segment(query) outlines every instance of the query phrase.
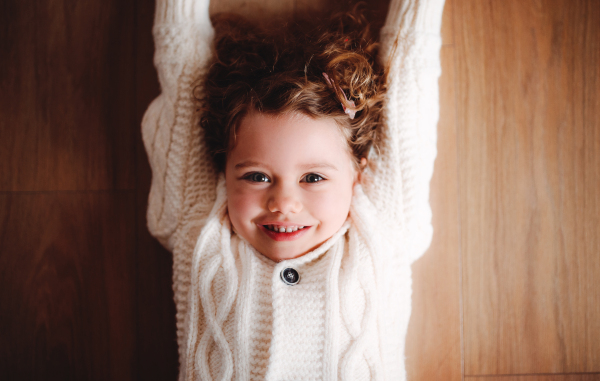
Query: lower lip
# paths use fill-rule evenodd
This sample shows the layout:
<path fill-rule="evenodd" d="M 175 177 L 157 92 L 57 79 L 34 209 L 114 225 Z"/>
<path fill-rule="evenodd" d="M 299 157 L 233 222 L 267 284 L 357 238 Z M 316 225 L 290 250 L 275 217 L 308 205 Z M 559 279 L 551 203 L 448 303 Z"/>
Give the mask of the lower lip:
<path fill-rule="evenodd" d="M 292 241 L 297 239 L 302 236 L 309 230 L 310 226 L 306 226 L 302 229 L 300 229 L 294 232 L 288 233 L 275 232 L 266 228 L 262 225 L 258 225 L 267 236 L 272 239 L 276 241 Z"/>

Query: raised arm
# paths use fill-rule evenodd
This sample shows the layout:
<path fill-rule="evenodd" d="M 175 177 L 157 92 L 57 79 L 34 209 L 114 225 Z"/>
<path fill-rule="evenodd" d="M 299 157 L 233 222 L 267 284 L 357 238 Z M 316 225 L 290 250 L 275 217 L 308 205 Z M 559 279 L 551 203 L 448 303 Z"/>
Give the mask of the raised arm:
<path fill-rule="evenodd" d="M 438 78 L 441 73 L 439 56 L 441 44 L 440 31 L 444 0 L 392 0 L 385 25 L 381 32 L 381 62 L 389 68 L 387 83 L 388 91 L 384 113 L 385 126 L 381 134 L 378 149 L 374 151 L 369 170 L 365 177 L 365 192 L 380 213 L 392 216 L 392 222 L 403 232 L 401 244 L 407 246 L 411 261 L 417 259 L 428 247 L 432 238 L 431 210 L 429 204 L 429 188 L 436 152 L 437 123 L 439 116 Z"/>
<path fill-rule="evenodd" d="M 201 218 L 203 214 L 208 214 L 214 201 L 216 184 L 214 171 L 203 146 L 193 98 L 194 82 L 204 69 L 209 58 L 213 34 L 208 12 L 209 0 L 157 0 L 153 32 L 155 44 L 154 62 L 157 70 L 162 93 L 149 105 L 142 122 L 142 134 L 152 171 L 152 180 L 147 213 L 148 227 L 151 233 L 168 249 L 172 251 L 184 217 L 192 209 Z"/>

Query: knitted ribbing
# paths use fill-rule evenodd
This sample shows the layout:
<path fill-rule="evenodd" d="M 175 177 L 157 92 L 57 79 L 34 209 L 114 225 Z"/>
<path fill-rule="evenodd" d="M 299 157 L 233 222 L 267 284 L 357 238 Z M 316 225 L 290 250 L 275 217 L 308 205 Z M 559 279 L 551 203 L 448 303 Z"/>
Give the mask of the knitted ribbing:
<path fill-rule="evenodd" d="M 155 61 L 163 93 L 149 106 L 142 123 L 143 137 L 153 174 L 148 210 L 148 228 L 173 254 L 173 285 L 177 310 L 177 336 L 180 353 L 180 380 L 253 379 L 296 379 L 347 380 L 404 379 L 404 343 L 410 311 L 410 263 L 424 252 L 431 239 L 431 214 L 428 203 L 429 185 L 435 154 L 435 134 L 438 115 L 439 33 L 443 0 L 392 0 L 386 24 L 381 32 L 381 61 L 389 64 L 388 93 L 384 110 L 385 128 L 380 129 L 379 150 L 371 153 L 363 187 L 355 192 L 348 225 L 315 252 L 287 263 L 274 264 L 230 231 L 223 205 L 227 195 L 217 185 L 217 177 L 205 147 L 192 95 L 193 83 L 205 69 L 213 32 L 209 22 L 207 0 L 157 0 L 154 32 L 156 47 Z M 303 273 L 302 284 L 291 288 L 278 279 L 281 266 L 290 265 Z M 391 225 L 398 234 L 388 234 Z"/>

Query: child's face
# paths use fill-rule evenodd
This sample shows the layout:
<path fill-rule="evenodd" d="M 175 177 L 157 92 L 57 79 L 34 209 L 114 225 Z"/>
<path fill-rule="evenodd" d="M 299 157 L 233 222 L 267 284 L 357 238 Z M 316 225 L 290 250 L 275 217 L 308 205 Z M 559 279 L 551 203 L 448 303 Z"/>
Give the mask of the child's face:
<path fill-rule="evenodd" d="M 266 257 L 276 261 L 294 258 L 307 253 L 331 237 L 343 224 L 347 218 L 357 174 L 350 151 L 344 137 L 332 119 L 313 119 L 300 114 L 287 114 L 272 116 L 256 112 L 248 115 L 241 122 L 238 129 L 235 146 L 229 152 L 226 165 L 226 182 L 229 217 L 235 231 Z"/>

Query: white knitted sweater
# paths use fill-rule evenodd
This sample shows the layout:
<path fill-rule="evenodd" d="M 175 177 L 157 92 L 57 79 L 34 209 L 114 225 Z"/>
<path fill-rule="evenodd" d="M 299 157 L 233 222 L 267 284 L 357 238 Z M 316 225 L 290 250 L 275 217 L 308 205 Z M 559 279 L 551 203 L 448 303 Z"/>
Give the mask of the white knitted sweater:
<path fill-rule="evenodd" d="M 425 251 L 432 239 L 431 213 L 428 203 L 429 185 L 436 153 L 436 128 L 438 117 L 438 89 L 441 16 L 444 0 L 392 0 L 386 23 L 381 33 L 381 59 L 390 66 L 385 118 L 378 152 L 371 152 L 362 185 L 356 187 L 349 218 L 341 230 L 316 250 L 301 257 L 277 263 L 264 257 L 231 230 L 226 211 L 226 194 L 223 177 L 216 174 L 203 142 L 192 94 L 193 83 L 203 71 L 209 58 L 213 32 L 208 15 L 208 0 L 157 0 L 154 33 L 156 47 L 155 60 L 162 91 L 149 107 L 142 122 L 143 137 L 153 173 L 147 217 L 150 231 L 174 256 L 173 285 L 177 310 L 177 334 L 180 357 L 180 380 L 405 380 L 404 344 L 411 306 L 411 263 Z M 280 279 L 280 271 L 290 267 L 298 271 L 302 281 L 290 287 Z"/>

